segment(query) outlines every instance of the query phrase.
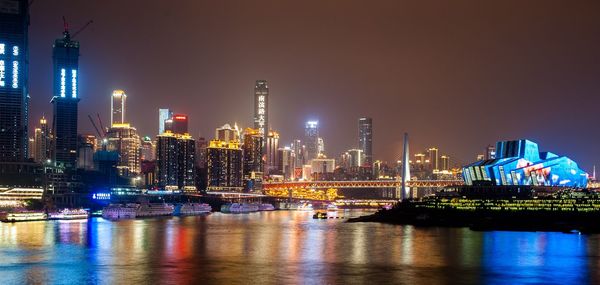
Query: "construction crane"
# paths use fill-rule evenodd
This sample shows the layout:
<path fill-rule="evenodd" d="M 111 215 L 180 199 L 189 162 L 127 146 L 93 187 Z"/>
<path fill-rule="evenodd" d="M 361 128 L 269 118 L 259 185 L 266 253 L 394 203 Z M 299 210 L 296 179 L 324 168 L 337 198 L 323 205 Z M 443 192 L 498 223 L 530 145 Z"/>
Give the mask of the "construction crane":
<path fill-rule="evenodd" d="M 97 116 L 101 129 L 102 129 L 102 133 L 105 135 L 103 137 L 107 136 L 106 135 L 106 129 L 104 127 L 100 116 L 98 112 L 97 115 Z"/>
<path fill-rule="evenodd" d="M 91 116 L 91 115 L 88 114 L 88 117 L 90 121 L 95 129 L 100 139 L 104 138 L 103 137 L 103 136 L 99 130 L 94 122 L 94 121 Z"/>
<path fill-rule="evenodd" d="M 70 36 L 71 39 L 78 35 L 80 33 L 84 30 L 91 24 L 93 23 L 93 20 L 90 20 L 85 24 L 78 30 L 71 35 Z M 62 17 L 65 32 L 68 32 L 69 29 L 69 25 L 67 21 L 65 16 Z"/>

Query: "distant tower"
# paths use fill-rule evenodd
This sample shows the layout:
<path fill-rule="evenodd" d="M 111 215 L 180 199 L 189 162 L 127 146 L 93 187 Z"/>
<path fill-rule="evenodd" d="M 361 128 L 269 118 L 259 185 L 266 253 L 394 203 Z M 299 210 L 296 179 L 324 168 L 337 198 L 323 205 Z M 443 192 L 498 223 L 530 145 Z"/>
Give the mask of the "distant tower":
<path fill-rule="evenodd" d="M 364 157 L 364 159 L 361 166 L 368 166 L 368 167 L 372 166 L 372 133 L 373 135 L 372 126 L 372 118 L 363 117 L 359 119 L 359 149 L 361 149 Z"/>
<path fill-rule="evenodd" d="M 17 1 L 0 1 L 0 161 L 20 162 L 26 159 L 28 155 L 28 53 L 29 0 L 19 0 Z"/>
<path fill-rule="evenodd" d="M 411 188 L 407 187 L 407 182 L 410 181 L 410 176 L 409 153 L 409 148 L 408 133 L 405 133 L 404 136 L 403 154 L 402 167 L 402 191 L 401 196 L 402 200 L 411 198 L 410 195 L 410 189 Z"/>
<path fill-rule="evenodd" d="M 257 80 L 255 85 L 254 92 L 255 97 L 254 100 L 254 129 L 258 129 L 259 133 L 263 136 L 263 142 L 266 142 L 266 138 L 268 135 L 269 128 L 268 113 L 268 104 L 269 90 L 268 85 L 266 80 Z"/>
<path fill-rule="evenodd" d="M 318 127 L 319 121 L 307 121 L 305 127 L 305 142 L 306 150 L 305 159 L 306 159 L 305 163 L 310 163 L 311 159 L 317 158 L 319 151 L 319 131 Z"/>
<path fill-rule="evenodd" d="M 122 124 L 126 123 L 125 117 L 126 111 L 126 102 L 127 94 L 122 90 L 114 90 L 112 94 L 111 103 L 111 126 L 118 124 Z"/>
<path fill-rule="evenodd" d="M 58 165 L 68 168 L 72 168 L 76 167 L 78 137 L 77 138 L 78 101 L 79 103 L 78 88 L 78 72 L 79 42 L 72 40 L 66 23 L 62 38 L 56 40 L 53 47 L 54 83 L 54 96 L 51 101 L 54 106 L 53 122 L 54 142 L 55 149 L 53 161 Z"/>

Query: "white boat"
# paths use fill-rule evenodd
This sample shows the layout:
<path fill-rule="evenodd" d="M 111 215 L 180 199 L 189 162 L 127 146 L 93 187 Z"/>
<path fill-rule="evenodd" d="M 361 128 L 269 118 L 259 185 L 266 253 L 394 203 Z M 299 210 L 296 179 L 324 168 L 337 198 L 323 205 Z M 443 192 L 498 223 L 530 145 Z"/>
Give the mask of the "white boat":
<path fill-rule="evenodd" d="M 136 210 L 136 217 L 147 217 L 164 216 L 168 216 L 173 215 L 174 210 L 174 206 L 170 204 L 162 203 L 143 203 L 139 204 Z"/>
<path fill-rule="evenodd" d="M 87 219 L 89 218 L 89 214 L 86 210 L 82 209 L 70 209 L 66 208 L 57 212 L 49 213 L 49 217 L 47 217 L 51 220 L 64 220 L 83 219 Z"/>
<path fill-rule="evenodd" d="M 330 212 L 335 212 L 339 209 L 338 208 L 335 204 L 328 204 L 327 207 L 327 211 Z"/>
<path fill-rule="evenodd" d="M 102 217 L 106 219 L 112 220 L 121 219 L 129 219 L 136 218 L 136 212 L 138 205 L 136 204 L 128 204 L 124 205 L 118 204 L 111 204 L 102 210 Z"/>
<path fill-rule="evenodd" d="M 196 215 L 207 214 L 211 212 L 213 208 L 209 205 L 205 203 L 182 203 L 184 204 L 179 204 L 175 206 L 175 209 L 173 213 L 175 215 L 183 216 L 186 215 Z"/>
<path fill-rule="evenodd" d="M 47 218 L 47 214 L 43 212 L 37 211 L 19 211 L 17 212 L 4 212 L 0 213 L 0 221 L 5 222 L 14 222 L 31 221 L 35 221 L 46 220 Z"/>
<path fill-rule="evenodd" d="M 246 213 L 255 212 L 259 210 L 259 209 L 258 205 L 254 204 L 238 203 L 228 203 L 221 206 L 221 212 L 226 213 Z"/>
<path fill-rule="evenodd" d="M 262 211 L 274 211 L 275 209 L 275 207 L 271 204 L 268 203 L 258 204 L 259 209 L 257 210 Z"/>
<path fill-rule="evenodd" d="M 304 203 L 298 207 L 297 210 L 302 211 L 313 211 L 313 205 L 309 203 Z"/>

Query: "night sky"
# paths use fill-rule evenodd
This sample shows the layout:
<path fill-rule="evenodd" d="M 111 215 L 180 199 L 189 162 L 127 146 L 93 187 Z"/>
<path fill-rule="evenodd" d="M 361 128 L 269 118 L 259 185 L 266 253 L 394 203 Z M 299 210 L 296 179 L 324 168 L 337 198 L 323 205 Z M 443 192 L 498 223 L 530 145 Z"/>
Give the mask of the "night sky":
<path fill-rule="evenodd" d="M 350 0 L 256 1 L 79 0 L 61 1 L 36 0 L 31 8 L 30 45 L 31 129 L 43 113 L 51 118 L 52 66 L 51 51 L 53 40 L 61 36 L 63 15 L 67 17 L 73 32 L 91 19 L 95 22 L 75 38 L 81 42 L 79 128 L 81 132 L 94 133 L 87 115 L 99 112 L 106 126 L 109 122 L 110 96 L 113 89 L 124 89 L 128 95 L 127 119 L 144 135 L 156 136 L 158 125 L 158 107 L 167 107 L 190 116 L 190 130 L 193 136 L 212 138 L 216 127 L 235 122 L 244 127 L 251 126 L 253 115 L 253 87 L 256 79 L 268 79 L 270 90 L 270 125 L 279 131 L 284 144 L 303 135 L 304 121 L 319 119 L 327 155 L 337 157 L 343 151 L 357 146 L 357 121 L 360 116 L 372 116 L 374 123 L 374 159 L 393 161 L 401 158 L 402 133 L 410 132 L 412 153 L 430 146 L 439 146 L 441 154 L 449 154 L 455 163 L 468 163 L 489 144 L 498 140 L 528 138 L 537 141 L 542 149 L 568 155 L 590 172 L 593 164 L 600 162 L 600 131 L 598 127 L 600 100 L 600 1 L 462 1 L 358 1 Z"/>

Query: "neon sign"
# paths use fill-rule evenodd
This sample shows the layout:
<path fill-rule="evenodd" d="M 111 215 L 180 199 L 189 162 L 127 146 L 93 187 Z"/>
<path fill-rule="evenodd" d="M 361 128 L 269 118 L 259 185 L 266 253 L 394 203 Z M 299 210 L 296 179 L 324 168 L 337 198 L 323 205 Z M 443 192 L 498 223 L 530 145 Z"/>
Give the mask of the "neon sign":
<path fill-rule="evenodd" d="M 18 56 L 19 54 L 19 50 L 18 46 L 13 46 L 13 56 Z"/>
<path fill-rule="evenodd" d="M 71 80 L 72 94 L 72 98 L 77 98 L 77 72 L 74 68 L 71 72 Z"/>
<path fill-rule="evenodd" d="M 5 54 L 5 44 L 1 43 L 0 46 L 0 54 Z"/>
<path fill-rule="evenodd" d="M 18 88 L 18 78 L 19 68 L 18 61 L 13 61 L 13 66 L 12 83 L 12 87 L 14 88 Z"/>
<path fill-rule="evenodd" d="M 265 97 L 264 95 L 260 95 L 259 97 L 258 95 L 258 108 L 257 112 L 258 116 L 259 134 L 265 134 L 265 114 L 266 110 Z"/>
<path fill-rule="evenodd" d="M 5 85 L 5 80 L 4 82 L 5 76 L 5 62 L 4 60 L 0 60 L 0 87 L 4 87 Z M 1 44 L 0 46 L 2 46 Z"/>
<path fill-rule="evenodd" d="M 66 89 L 66 71 L 63 67 L 61 70 L 60 88 L 60 97 L 65 97 Z"/>

